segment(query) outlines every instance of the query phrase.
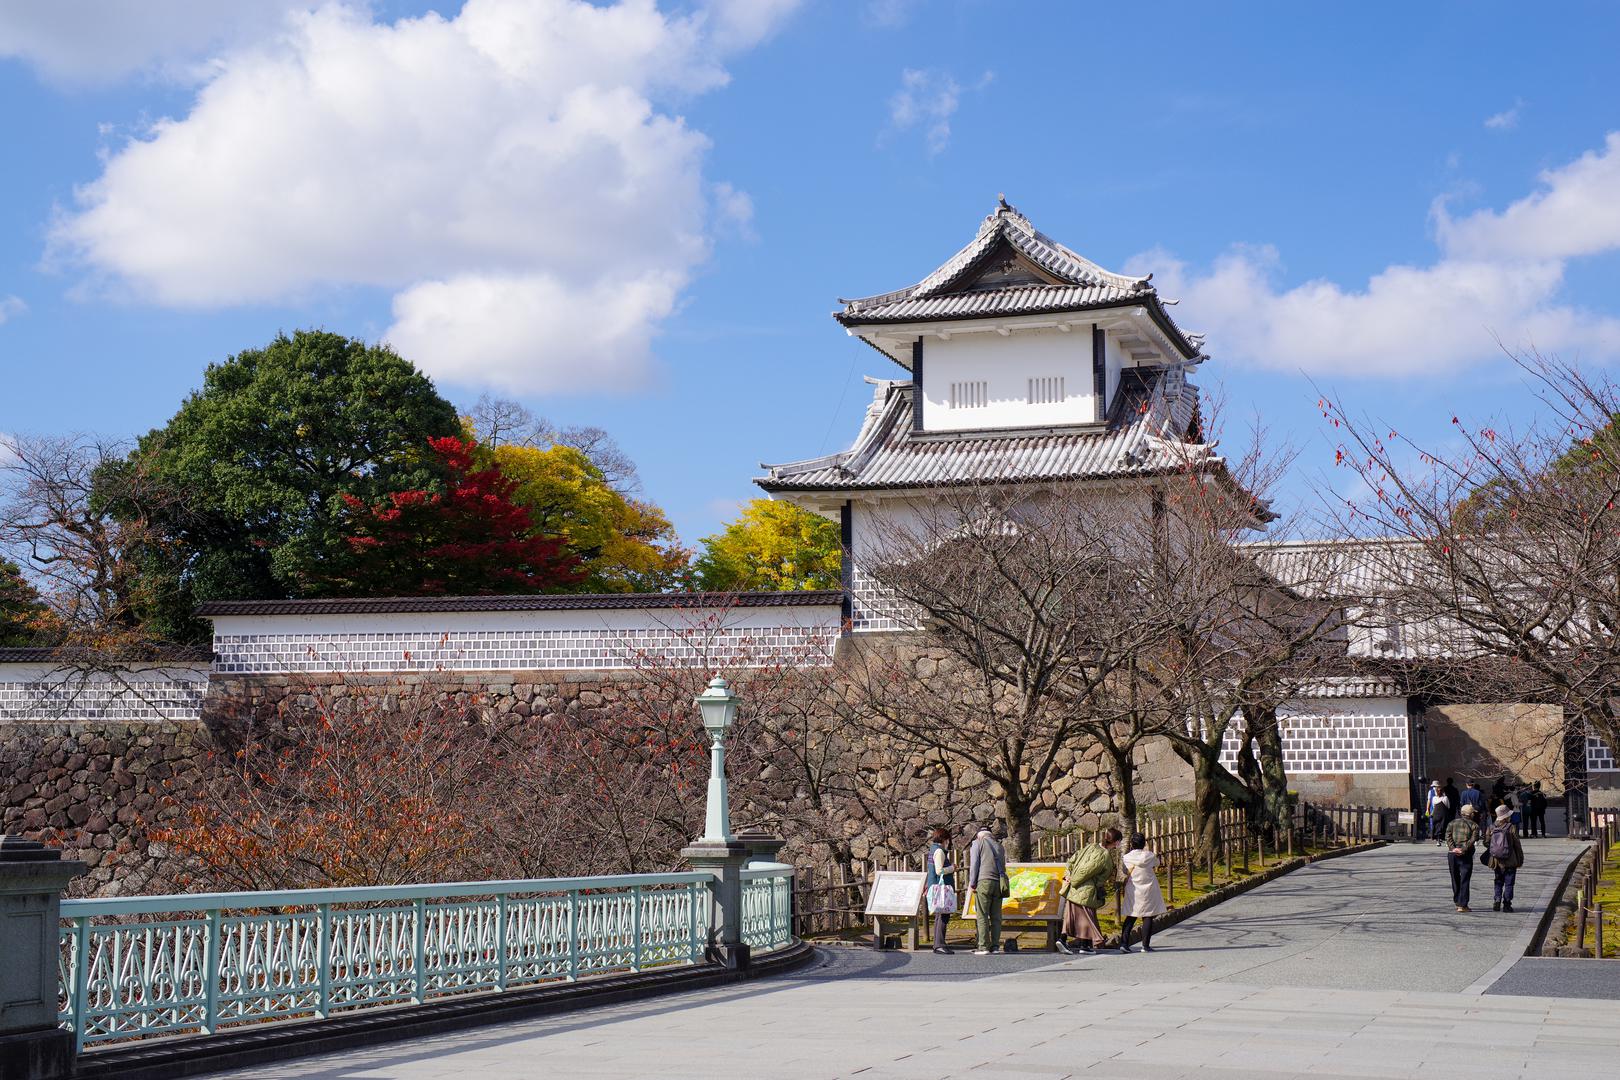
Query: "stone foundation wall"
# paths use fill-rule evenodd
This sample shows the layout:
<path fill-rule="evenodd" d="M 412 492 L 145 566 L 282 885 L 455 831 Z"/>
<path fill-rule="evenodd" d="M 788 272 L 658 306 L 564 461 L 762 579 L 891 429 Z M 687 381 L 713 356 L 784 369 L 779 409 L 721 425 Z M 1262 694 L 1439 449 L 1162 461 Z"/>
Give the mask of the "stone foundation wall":
<path fill-rule="evenodd" d="M 28 835 L 67 848 L 67 857 L 82 860 L 91 866 L 88 874 L 74 882 L 74 895 L 111 896 L 155 891 L 160 852 L 151 850 L 147 832 L 173 815 L 167 797 L 184 798 L 199 781 L 216 739 L 199 721 L 88 721 L 0 724 L 0 830 Z"/>
<path fill-rule="evenodd" d="M 210 681 L 200 720 L 121 722 L 102 720 L 0 723 L 0 827 L 49 840 L 93 866 L 75 891 L 81 895 L 138 894 L 166 889 L 163 846 L 152 844 L 148 834 L 172 820 L 205 779 L 210 755 L 233 754 L 247 731 L 265 729 L 324 711 L 340 713 L 357 700 L 427 689 L 450 709 L 476 709 L 513 723 L 553 714 L 613 711 L 648 689 L 643 675 L 629 671 L 521 672 L 374 675 L 216 675 Z M 863 796 L 833 805 L 824 827 L 797 838 L 789 854 L 821 858 L 836 846 L 857 858 L 885 859 L 914 850 L 927 826 L 940 821 L 960 828 L 1000 816 L 999 791 L 974 770 L 948 769 L 923 759 L 905 760 L 870 744 L 850 767 Z M 1113 791 L 1105 770 L 1096 758 L 1062 751 L 1056 779 L 1035 806 L 1036 830 L 1094 827 L 1113 810 Z M 1141 751 L 1139 799 L 1144 804 L 1190 798 L 1190 774 L 1184 764 L 1159 747 Z M 788 768 L 767 764 L 753 783 L 733 783 L 743 793 L 734 813 L 739 824 L 755 820 L 746 792 L 766 802 L 792 805 L 803 796 Z M 740 693 L 749 694 L 746 672 L 737 680 Z"/>

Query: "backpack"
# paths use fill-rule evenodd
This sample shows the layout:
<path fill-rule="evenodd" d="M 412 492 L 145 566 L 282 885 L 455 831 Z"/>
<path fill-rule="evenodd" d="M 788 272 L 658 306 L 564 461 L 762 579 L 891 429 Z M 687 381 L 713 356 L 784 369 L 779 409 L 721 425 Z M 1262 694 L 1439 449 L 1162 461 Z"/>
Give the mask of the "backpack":
<path fill-rule="evenodd" d="M 1509 826 L 1498 826 L 1492 828 L 1489 843 L 1489 854 L 1492 859 L 1509 860 L 1512 855 L 1512 849 L 1509 832 Z"/>

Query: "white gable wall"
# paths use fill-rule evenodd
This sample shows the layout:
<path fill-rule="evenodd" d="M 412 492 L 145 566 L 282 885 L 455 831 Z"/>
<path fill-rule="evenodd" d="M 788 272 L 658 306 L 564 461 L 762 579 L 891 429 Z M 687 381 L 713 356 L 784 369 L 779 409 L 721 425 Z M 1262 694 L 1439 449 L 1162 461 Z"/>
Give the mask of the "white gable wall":
<path fill-rule="evenodd" d="M 953 335 L 947 339 L 930 336 L 924 342 L 923 386 L 925 431 L 941 431 L 1073 425 L 1097 420 L 1093 391 L 1091 323 L 1076 323 L 1069 332 L 1052 329 L 1014 331 L 1005 337 L 995 331 Z M 1051 403 L 1029 404 L 1031 379 L 1062 380 L 1062 399 Z M 1110 379 L 1117 383 L 1118 350 L 1110 343 Z M 957 392 L 953 408 L 953 383 Z"/>

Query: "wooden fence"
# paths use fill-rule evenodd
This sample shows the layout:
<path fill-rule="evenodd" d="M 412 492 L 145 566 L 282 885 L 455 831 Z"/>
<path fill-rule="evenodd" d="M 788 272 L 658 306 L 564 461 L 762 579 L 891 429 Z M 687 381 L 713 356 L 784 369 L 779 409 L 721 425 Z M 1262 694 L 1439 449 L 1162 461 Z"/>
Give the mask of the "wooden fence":
<path fill-rule="evenodd" d="M 1606 923 L 1614 928 L 1608 930 L 1610 947 L 1614 944 L 1613 934 L 1620 929 L 1620 912 L 1606 910 L 1606 904 L 1596 899 L 1599 881 L 1613 861 L 1613 845 L 1620 840 L 1620 811 L 1609 808 L 1589 809 L 1587 824 L 1595 846 L 1590 854 L 1592 868 L 1577 892 L 1573 944 L 1582 949 L 1587 948 L 1589 926 L 1591 931 L 1591 948 L 1594 958 L 1604 958 Z"/>
<path fill-rule="evenodd" d="M 866 893 L 872 876 L 878 870 L 922 871 L 925 850 L 881 862 L 855 858 L 847 869 L 835 865 L 801 866 L 797 871 L 795 890 L 796 927 L 799 937 L 840 932 L 863 924 Z M 1196 862 L 1197 838 L 1192 815 L 1143 815 L 1138 825 L 1167 871 L 1172 901 L 1177 877 L 1192 886 L 1197 876 L 1212 880 L 1216 863 L 1248 869 L 1251 857 L 1263 859 L 1269 854 L 1264 841 L 1250 833 L 1243 810 L 1232 808 L 1220 812 L 1218 855 L 1212 859 Z M 1398 825 L 1397 810 L 1383 808 L 1311 806 L 1301 803 L 1295 809 L 1292 829 L 1287 832 L 1282 853 L 1292 855 L 1296 843 L 1317 847 L 1354 844 L 1373 839 L 1405 838 L 1409 827 Z M 1100 830 L 1084 829 L 1041 836 L 1036 840 L 1033 862 L 1062 862 L 1094 839 Z M 967 847 L 951 853 L 959 874 L 965 873 L 969 863 Z"/>

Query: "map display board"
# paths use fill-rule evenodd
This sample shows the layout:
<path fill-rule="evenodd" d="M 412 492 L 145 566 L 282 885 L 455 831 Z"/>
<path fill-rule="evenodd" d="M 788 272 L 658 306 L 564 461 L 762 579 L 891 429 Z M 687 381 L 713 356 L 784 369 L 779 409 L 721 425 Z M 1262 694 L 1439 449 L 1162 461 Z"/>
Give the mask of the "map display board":
<path fill-rule="evenodd" d="M 865 911 L 866 915 L 909 917 L 917 914 L 922 905 L 926 880 L 926 873 L 882 870 L 876 872 L 873 878 Z"/>
<path fill-rule="evenodd" d="M 1061 916 L 1061 891 L 1065 876 L 1066 864 L 1060 863 L 1007 863 L 1007 869 L 1011 884 L 1011 896 L 1002 901 L 1002 916 L 1004 920 L 1058 920 Z M 977 918 L 975 893 L 968 891 L 962 894 L 965 899 L 962 909 L 962 918 Z"/>

